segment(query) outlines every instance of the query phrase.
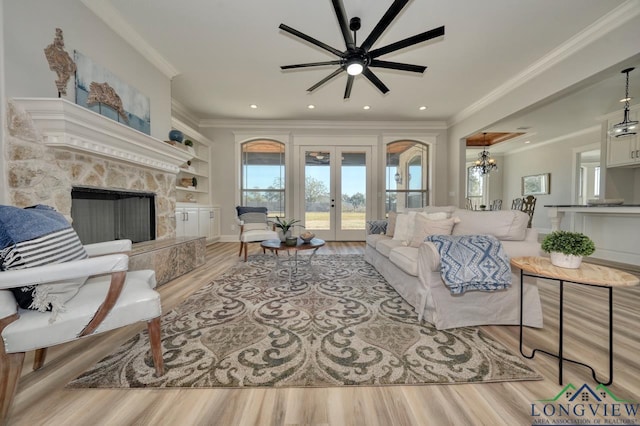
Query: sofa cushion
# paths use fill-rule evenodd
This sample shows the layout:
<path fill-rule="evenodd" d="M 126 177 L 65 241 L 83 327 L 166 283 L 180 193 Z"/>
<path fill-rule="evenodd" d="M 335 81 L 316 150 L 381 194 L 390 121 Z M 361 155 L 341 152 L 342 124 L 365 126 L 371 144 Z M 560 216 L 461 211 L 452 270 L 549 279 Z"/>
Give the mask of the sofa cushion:
<path fill-rule="evenodd" d="M 388 258 L 392 250 L 397 247 L 403 247 L 404 245 L 402 241 L 391 239 L 380 239 L 376 245 L 376 249 L 379 253 Z"/>
<path fill-rule="evenodd" d="M 526 231 L 529 217 L 526 213 L 516 210 L 482 211 L 477 211 L 458 209 L 452 214 L 459 218 L 460 222 L 455 225 L 451 235 L 492 235 L 500 240 L 511 241 L 520 241 L 525 239 Z"/>
<path fill-rule="evenodd" d="M 387 239 L 389 240 L 392 239 L 388 236 L 381 234 L 368 234 L 366 237 L 366 243 L 372 247 L 375 248 L 379 240 Z"/>
<path fill-rule="evenodd" d="M 78 236 L 64 216 L 48 206 L 38 205 L 23 209 L 12 206 L 0 206 L 0 271 L 22 269 L 52 264 L 57 264 L 87 258 L 88 256 Z M 64 304 L 73 297 L 89 276 L 52 284 L 44 284 L 10 289 L 22 309 L 33 309 L 41 311 L 53 310 L 52 318 L 56 317 L 57 313 L 64 311 Z"/>
<path fill-rule="evenodd" d="M 401 213 L 397 215 L 396 225 L 394 234 L 392 239 L 400 241 L 406 246 L 412 238 L 416 212 L 412 211 L 407 213 Z"/>
<path fill-rule="evenodd" d="M 396 227 L 397 217 L 397 213 L 393 211 L 392 211 L 388 213 L 388 222 L 386 230 L 386 235 L 392 237 L 394 236 L 395 229 Z"/>
<path fill-rule="evenodd" d="M 420 213 L 416 215 L 412 237 L 409 243 L 409 246 L 414 247 L 418 247 L 423 243 L 425 238 L 430 235 L 451 235 L 456 219 L 452 218 L 448 218 L 437 220 L 430 219 L 428 215 L 423 213 Z"/>
<path fill-rule="evenodd" d="M 418 249 L 411 247 L 400 246 L 402 247 L 397 247 L 392 250 L 389 255 L 389 260 L 402 270 L 408 274 L 414 276 L 418 276 Z"/>

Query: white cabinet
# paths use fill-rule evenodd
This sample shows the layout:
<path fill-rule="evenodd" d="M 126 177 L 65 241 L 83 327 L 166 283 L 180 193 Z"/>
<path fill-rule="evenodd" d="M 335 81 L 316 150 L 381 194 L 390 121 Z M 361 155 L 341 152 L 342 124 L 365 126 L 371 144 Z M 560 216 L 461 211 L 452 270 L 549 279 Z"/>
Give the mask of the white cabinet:
<path fill-rule="evenodd" d="M 208 243 L 216 241 L 220 236 L 220 208 L 216 206 L 177 206 L 176 211 L 176 237 L 191 236 L 198 236 L 205 237 Z"/>
<path fill-rule="evenodd" d="M 176 237 L 191 236 L 199 236 L 199 212 L 198 208 L 192 207 L 186 208 L 180 207 L 176 209 Z"/>
<path fill-rule="evenodd" d="M 607 167 L 632 166 L 640 166 L 640 139 L 638 135 L 622 138 L 608 137 L 607 146 Z M 621 121 L 621 116 L 617 116 L 616 119 L 609 119 L 607 123 L 608 127 Z M 630 116 L 630 120 L 638 120 L 638 111 L 631 111 Z"/>

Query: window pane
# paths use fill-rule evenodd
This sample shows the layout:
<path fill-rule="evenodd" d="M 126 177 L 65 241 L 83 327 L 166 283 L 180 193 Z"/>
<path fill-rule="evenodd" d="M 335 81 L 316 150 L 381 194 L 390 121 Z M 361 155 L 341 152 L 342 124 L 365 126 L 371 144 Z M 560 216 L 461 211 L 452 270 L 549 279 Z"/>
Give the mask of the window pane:
<path fill-rule="evenodd" d="M 395 211 L 407 208 L 420 208 L 428 205 L 428 190 L 429 184 L 427 180 L 428 174 L 428 145 L 413 141 L 398 141 L 387 144 L 386 181 L 386 212 Z"/>
<path fill-rule="evenodd" d="M 267 207 L 270 216 L 283 215 L 285 203 L 285 190 L 284 185 L 285 179 L 284 144 L 278 142 L 261 140 L 244 143 L 242 147 L 242 167 L 241 200 L 242 205 Z"/>
<path fill-rule="evenodd" d="M 305 227 L 309 230 L 330 230 L 330 195 L 329 188 L 331 187 L 330 174 L 330 152 L 315 152 L 309 153 L 305 156 L 305 184 L 304 188 L 305 204 Z"/>
<path fill-rule="evenodd" d="M 343 152 L 341 175 L 342 186 L 341 195 L 342 199 L 341 226 L 343 230 L 365 230 L 366 208 L 366 157 L 365 153 L 359 152 Z"/>

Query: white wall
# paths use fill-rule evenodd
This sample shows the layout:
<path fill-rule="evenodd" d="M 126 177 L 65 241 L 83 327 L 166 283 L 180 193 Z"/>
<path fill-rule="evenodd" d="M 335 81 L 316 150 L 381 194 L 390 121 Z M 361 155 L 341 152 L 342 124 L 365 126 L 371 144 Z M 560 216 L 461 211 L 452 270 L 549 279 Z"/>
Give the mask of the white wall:
<path fill-rule="evenodd" d="M 171 101 L 170 80 L 145 59 L 122 38 L 108 27 L 78 0 L 57 0 L 53 1 L 31 0 L 4 1 L 3 21 L 4 29 L 4 70 L 5 90 L 4 97 L 57 97 L 57 90 L 55 85 L 56 73 L 50 70 L 43 49 L 52 42 L 57 28 L 62 28 L 66 51 L 73 57 L 74 49 L 78 50 L 106 68 L 122 80 L 150 98 L 151 108 L 151 135 L 162 140 L 166 139 L 171 126 Z M 74 81 L 71 77 L 67 87 L 67 100 L 74 101 Z M 2 103 L 7 102 L 3 96 Z"/>
<path fill-rule="evenodd" d="M 521 149 L 504 156 L 502 167 L 504 172 L 503 191 L 503 208 L 510 208 L 512 199 L 522 197 L 521 188 L 521 180 L 522 176 L 550 173 L 550 193 L 546 195 L 534 195 L 537 199 L 532 226 L 544 232 L 551 230 L 551 224 L 547 216 L 547 210 L 543 205 L 572 204 L 572 184 L 574 175 L 573 162 L 576 148 L 587 146 L 600 143 L 600 129 L 596 128 L 587 133 L 581 132 L 558 138 L 551 143 Z"/>
<path fill-rule="evenodd" d="M 0 204 L 6 204 L 8 203 L 7 178 L 5 171 L 5 156 L 4 139 L 6 114 L 5 89 L 5 76 L 6 74 L 4 62 L 4 2 L 0 0 Z"/>
<path fill-rule="evenodd" d="M 432 140 L 436 143 L 431 147 L 432 165 L 432 204 L 443 205 L 447 203 L 446 181 L 447 177 L 446 162 L 447 151 L 446 147 L 447 135 L 446 130 L 441 128 L 429 128 L 428 124 L 421 125 L 425 129 L 406 129 L 400 124 L 390 124 L 386 127 L 376 128 L 374 123 L 367 123 L 366 128 L 357 123 L 347 123 L 320 125 L 304 122 L 289 123 L 285 125 L 274 122 L 248 125 L 239 123 L 227 122 L 223 124 L 205 124 L 200 130 L 204 135 L 215 142 L 211 163 L 212 203 L 221 206 L 221 231 L 223 240 L 230 240 L 237 237 L 237 231 L 230 228 L 235 225 L 235 208 L 239 199 L 239 178 L 237 165 L 240 160 L 237 156 L 236 143 L 236 135 L 262 135 L 266 137 L 273 134 L 290 134 L 291 146 L 294 146 L 297 137 L 308 140 L 310 136 L 321 138 L 344 136 L 368 136 L 377 141 L 377 153 L 378 163 L 373 165 L 379 195 L 374 214 L 378 218 L 384 216 L 384 168 L 381 164 L 381 158 L 385 158 L 384 141 L 389 138 L 424 140 Z M 287 185 L 297 185 L 292 172 L 294 164 L 289 164 Z M 287 193 L 287 214 L 293 214 L 293 207 L 290 192 Z M 278 141 L 287 142 L 279 136 Z M 287 157 L 294 161 L 293 155 Z"/>

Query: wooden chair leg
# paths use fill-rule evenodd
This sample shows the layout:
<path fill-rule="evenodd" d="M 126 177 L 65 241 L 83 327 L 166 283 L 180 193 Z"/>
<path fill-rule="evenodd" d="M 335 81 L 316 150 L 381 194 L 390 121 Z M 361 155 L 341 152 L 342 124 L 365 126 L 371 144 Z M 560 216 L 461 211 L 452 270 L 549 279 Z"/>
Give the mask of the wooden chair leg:
<path fill-rule="evenodd" d="M 43 367 L 43 366 L 45 362 L 47 352 L 47 348 L 36 349 L 33 365 L 33 370 L 35 371 Z"/>
<path fill-rule="evenodd" d="M 4 351 L 4 346 L 0 344 L 0 424 L 5 425 L 16 393 L 25 355 L 25 352 L 6 354 Z"/>
<path fill-rule="evenodd" d="M 246 243 L 244 243 L 244 261 L 247 262 L 248 254 L 248 244 Z"/>
<path fill-rule="evenodd" d="M 240 243 L 240 248 L 239 255 L 237 256 L 241 256 L 242 254 L 242 253 L 244 246 L 245 243 L 241 242 Z"/>
<path fill-rule="evenodd" d="M 147 325 L 152 355 L 155 368 L 156 376 L 159 377 L 164 374 L 164 367 L 162 354 L 160 317 L 158 317 L 148 321 Z"/>

